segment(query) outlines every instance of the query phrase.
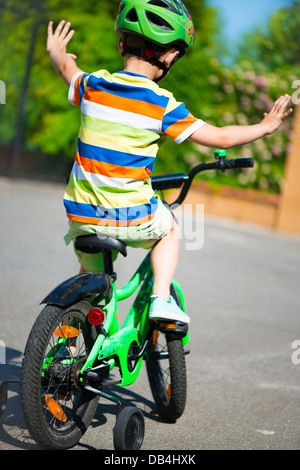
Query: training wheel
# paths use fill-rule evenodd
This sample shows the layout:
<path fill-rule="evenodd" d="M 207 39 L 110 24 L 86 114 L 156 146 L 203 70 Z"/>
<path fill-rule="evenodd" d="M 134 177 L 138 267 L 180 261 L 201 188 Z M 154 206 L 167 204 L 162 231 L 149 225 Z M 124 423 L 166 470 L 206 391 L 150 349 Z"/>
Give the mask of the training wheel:
<path fill-rule="evenodd" d="M 115 450 L 139 450 L 143 442 L 144 434 L 145 430 L 144 417 L 142 411 L 135 407 L 124 407 L 118 415 L 116 421 L 115 426 L 113 432 L 114 446 Z"/>

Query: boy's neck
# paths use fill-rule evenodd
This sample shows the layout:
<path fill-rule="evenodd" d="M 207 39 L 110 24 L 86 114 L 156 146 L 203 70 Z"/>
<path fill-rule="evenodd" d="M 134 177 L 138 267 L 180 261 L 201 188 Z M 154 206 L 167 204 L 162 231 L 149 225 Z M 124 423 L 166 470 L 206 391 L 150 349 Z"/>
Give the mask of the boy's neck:
<path fill-rule="evenodd" d="M 125 57 L 124 68 L 123 70 L 127 72 L 134 73 L 145 76 L 151 80 L 153 80 L 159 76 L 160 71 L 157 67 L 146 61 L 141 58 L 130 56 L 132 57 Z"/>

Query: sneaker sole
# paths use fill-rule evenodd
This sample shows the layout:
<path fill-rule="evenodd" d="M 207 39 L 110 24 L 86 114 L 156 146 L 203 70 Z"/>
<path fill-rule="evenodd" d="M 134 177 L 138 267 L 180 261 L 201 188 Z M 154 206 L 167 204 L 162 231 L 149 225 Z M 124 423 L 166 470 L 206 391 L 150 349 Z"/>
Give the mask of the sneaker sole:
<path fill-rule="evenodd" d="M 164 320 L 177 321 L 188 324 L 190 323 L 190 320 L 188 316 L 187 315 L 183 317 L 184 316 L 178 316 L 166 313 L 163 314 L 163 317 L 160 312 L 151 312 L 151 314 L 149 314 L 149 319 L 152 320 Z"/>

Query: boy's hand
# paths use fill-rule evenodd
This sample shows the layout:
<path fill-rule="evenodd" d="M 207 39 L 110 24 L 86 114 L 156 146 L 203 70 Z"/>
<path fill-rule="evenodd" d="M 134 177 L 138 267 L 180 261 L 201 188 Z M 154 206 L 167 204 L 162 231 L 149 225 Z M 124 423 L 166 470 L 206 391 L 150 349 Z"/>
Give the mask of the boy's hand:
<path fill-rule="evenodd" d="M 71 23 L 69 22 L 65 23 L 63 19 L 57 27 L 53 35 L 53 22 L 51 21 L 49 22 L 48 27 L 47 50 L 49 54 L 54 51 L 59 51 L 74 59 L 78 58 L 74 54 L 66 53 L 66 46 L 70 41 L 74 34 L 74 30 L 69 31 Z"/>
<path fill-rule="evenodd" d="M 266 129 L 266 134 L 271 134 L 275 132 L 280 126 L 286 117 L 287 118 L 293 111 L 292 107 L 286 110 L 289 105 L 290 107 L 291 99 L 289 95 L 285 95 L 277 99 L 269 113 L 265 113 L 264 116 L 265 116 L 261 123 Z"/>
<path fill-rule="evenodd" d="M 48 25 L 47 51 L 49 55 L 51 61 L 54 68 L 63 79 L 68 86 L 70 86 L 71 81 L 74 75 L 78 72 L 84 72 L 79 68 L 77 66 L 75 60 L 77 58 L 74 54 L 66 52 L 66 48 L 68 44 L 73 36 L 74 30 L 69 31 L 70 27 L 70 22 L 65 23 L 63 19 L 58 26 L 53 35 L 53 23 L 51 20 Z"/>

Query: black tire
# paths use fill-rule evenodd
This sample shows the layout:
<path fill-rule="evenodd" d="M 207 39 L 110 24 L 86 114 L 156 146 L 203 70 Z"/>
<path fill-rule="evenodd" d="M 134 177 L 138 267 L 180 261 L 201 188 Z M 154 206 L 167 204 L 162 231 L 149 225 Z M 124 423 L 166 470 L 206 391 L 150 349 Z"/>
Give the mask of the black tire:
<path fill-rule="evenodd" d="M 174 422 L 181 417 L 185 409 L 187 392 L 187 382 L 185 356 L 182 339 L 176 339 L 155 329 L 149 345 L 148 352 L 148 357 L 146 365 L 148 378 L 153 397 L 156 404 L 159 415 L 169 421 Z M 179 299 L 175 290 L 172 285 L 171 293 L 178 304 L 180 305 Z"/>
<path fill-rule="evenodd" d="M 142 411 L 137 408 L 133 407 L 126 407 L 121 410 L 117 417 L 116 422 L 113 433 L 114 446 L 115 450 L 139 450 L 141 447 L 143 442 L 145 430 L 144 417 Z"/>
<path fill-rule="evenodd" d="M 66 309 L 49 305 L 45 306 L 33 326 L 26 345 L 21 372 L 21 401 L 24 419 L 28 429 L 31 435 L 38 445 L 45 449 L 51 449 L 60 450 L 70 448 L 77 444 L 92 420 L 98 404 L 98 396 L 80 388 L 79 384 L 76 380 L 77 374 L 82 367 L 93 345 L 96 335 L 95 327 L 91 327 L 87 320 L 87 315 L 91 307 L 88 302 L 82 301 Z M 57 329 L 71 319 L 79 334 L 76 339 L 76 353 L 67 359 L 59 353 L 62 347 L 57 333 Z M 74 339 L 69 338 L 66 342 L 66 346 L 74 346 Z M 49 359 L 45 361 L 48 353 Z"/>

